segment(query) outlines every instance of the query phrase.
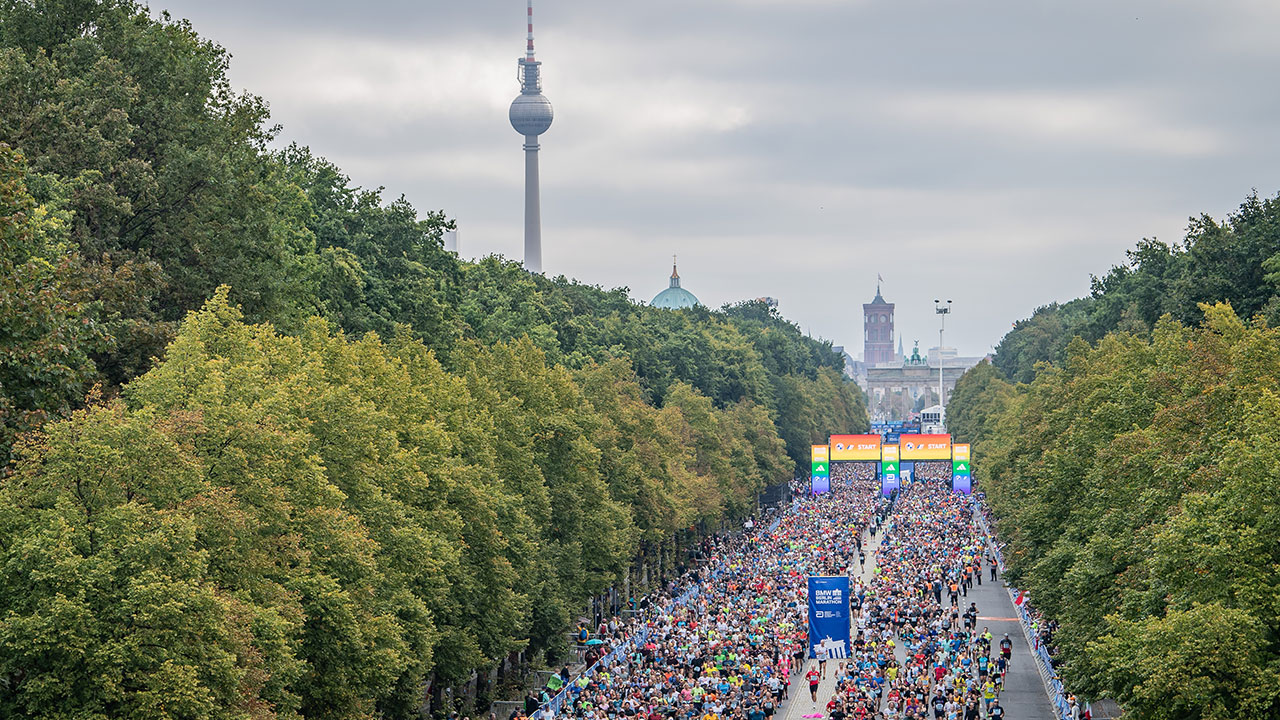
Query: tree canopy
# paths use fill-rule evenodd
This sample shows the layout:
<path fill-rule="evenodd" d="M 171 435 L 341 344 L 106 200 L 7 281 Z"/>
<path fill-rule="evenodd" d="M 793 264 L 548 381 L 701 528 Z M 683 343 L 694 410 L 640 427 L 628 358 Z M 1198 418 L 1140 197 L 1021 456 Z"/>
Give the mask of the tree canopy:
<path fill-rule="evenodd" d="M 631 302 L 624 288 L 607 291 L 570 280 L 533 275 L 498 257 L 467 263 L 442 249 L 442 232 L 453 225 L 440 210 L 420 215 L 404 198 L 385 203 L 381 191 L 355 187 L 340 169 L 301 146 L 269 150 L 274 134 L 263 99 L 231 91 L 226 51 L 164 13 L 155 19 L 133 0 L 0 2 L 0 136 L 9 146 L 0 156 L 6 181 L 4 213 L 15 236 L 31 238 L 6 248 L 5 261 L 16 265 L 36 254 L 58 270 L 64 310 L 91 330 L 57 343 L 61 381 L 23 390 L 18 380 L 6 401 L 5 425 L 10 436 L 36 413 L 65 414 L 95 381 L 109 393 L 148 369 L 173 338 L 179 321 L 224 285 L 249 322 L 268 322 L 283 332 L 298 332 L 311 316 L 323 317 L 351 336 L 373 331 L 386 339 L 405 328 L 449 364 L 460 341 L 492 343 L 526 337 L 554 363 L 573 368 L 615 357 L 627 357 L 652 403 L 660 405 L 673 385 L 686 382 L 722 408 L 747 399 L 768 409 L 771 419 L 784 425 L 808 420 L 779 414 L 779 407 L 835 407 L 839 428 L 856 430 L 863 414 L 859 393 L 838 377 L 843 363 L 827 342 L 814 342 L 763 304 L 747 303 L 724 310 L 660 311 Z M 809 439 L 790 433 L 787 453 L 802 465 Z M 786 378 L 810 396 L 796 404 Z M 829 404 L 814 399 L 834 386 L 838 391 Z M 26 292 L 39 291 L 28 274 Z"/>
<path fill-rule="evenodd" d="M 299 145 L 275 149 L 265 101 L 230 90 L 227 53 L 183 23 L 128 0 L 0 0 L 0 332 L 7 340 L 0 363 L 0 716 L 101 718 L 352 718 L 417 716 L 427 681 L 458 682 L 518 649 L 552 649 L 585 602 L 643 563 L 753 512 L 758 494 L 808 463 L 808 444 L 869 427 L 863 398 L 828 342 L 814 340 L 762 303 L 673 311 L 635 304 L 626 292 L 532 274 L 498 256 L 467 263 L 442 249 L 445 212 L 419 213 L 406 201 L 354 186 L 338 168 Z"/>
<path fill-rule="evenodd" d="M 1078 336 L 1095 343 L 1110 332 L 1119 330 L 1145 336 L 1165 314 L 1189 326 L 1201 322 L 1201 303 L 1228 302 L 1241 317 L 1266 316 L 1273 325 L 1280 321 L 1280 196 L 1260 199 L 1255 191 L 1222 223 L 1206 215 L 1191 218 L 1184 241 L 1174 246 L 1154 239 L 1145 239 L 1127 253 L 1127 262 L 1093 279 L 1091 295 L 1059 305 L 1055 303 L 1037 309 L 1032 317 L 1018 322 L 997 346 L 994 363 L 1007 377 L 1017 382 L 1030 382 L 1038 362 L 1062 363 L 1071 338 Z"/>
<path fill-rule="evenodd" d="M 1259 718 L 1280 714 L 1280 540 L 1277 449 L 1280 438 L 1280 332 L 1262 320 L 1243 322 L 1228 305 L 1203 306 L 1203 325 L 1193 328 L 1166 317 L 1146 337 L 1114 332 L 1092 346 L 1078 339 L 1069 344 L 1065 364 L 1042 368 L 1031 383 L 1015 388 L 986 370 L 971 373 L 956 388 L 957 415 L 976 425 L 975 469 L 995 513 L 1013 581 L 1028 590 L 1036 605 L 1062 624 L 1055 636 L 1067 683 L 1092 697 L 1116 697 L 1128 711 L 1145 718 Z"/>
<path fill-rule="evenodd" d="M 1238 719 L 1280 716 L 1280 553 L 1280 534 L 1275 451 L 1280 418 L 1280 332 L 1275 328 L 1280 244 L 1280 199 L 1260 200 L 1254 193 L 1225 224 L 1199 217 L 1180 248 L 1144 240 L 1130 255 L 1130 262 L 1095 281 L 1092 296 L 1042 308 L 1004 337 L 993 365 L 981 364 L 960 378 L 949 411 L 949 426 L 958 438 L 974 442 L 975 471 L 994 511 L 1014 582 L 1028 590 L 1036 605 L 1061 623 L 1058 658 L 1069 685 L 1091 697 L 1116 697 L 1127 711 L 1144 718 Z"/>

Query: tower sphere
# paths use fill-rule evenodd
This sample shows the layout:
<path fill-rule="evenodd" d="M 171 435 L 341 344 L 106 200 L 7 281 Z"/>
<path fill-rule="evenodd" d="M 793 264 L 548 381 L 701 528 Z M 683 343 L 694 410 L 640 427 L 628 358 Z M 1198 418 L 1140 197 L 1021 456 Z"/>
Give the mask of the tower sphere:
<path fill-rule="evenodd" d="M 514 129 L 522 135 L 540 135 L 548 130 L 552 122 L 554 114 L 551 104 L 547 98 L 540 94 L 521 94 L 515 98 L 510 108 L 509 115 L 510 121 Z"/>

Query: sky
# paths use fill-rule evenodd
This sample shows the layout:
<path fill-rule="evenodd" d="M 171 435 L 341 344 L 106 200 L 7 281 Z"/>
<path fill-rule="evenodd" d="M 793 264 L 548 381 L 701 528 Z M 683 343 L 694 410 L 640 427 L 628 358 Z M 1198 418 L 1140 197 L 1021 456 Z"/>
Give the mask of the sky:
<path fill-rule="evenodd" d="M 1143 236 L 1180 242 L 1191 215 L 1227 216 L 1255 187 L 1262 196 L 1280 192 L 1280 91 L 1280 2 L 1271 0 L 661 0 L 627 3 L 594 0 L 535 0 L 535 43 L 555 121 L 540 143 L 544 271 L 607 287 L 624 286 L 644 302 L 667 286 L 673 254 L 678 254 L 682 284 L 709 307 L 769 295 L 800 328 L 861 354 L 861 305 L 873 297 L 879 274 L 906 347 L 936 345 L 935 299 L 954 300 L 944 343 L 969 356 L 989 352 L 1013 323 L 1041 305 L 1081 296 Z M 420 211 L 441 209 L 457 221 L 463 257 L 497 254 L 520 260 L 523 246 L 523 140 L 508 124 L 507 108 L 518 93 L 516 62 L 526 45 L 524 0 L 152 0 L 152 9 L 184 18 L 230 52 L 232 85 L 269 101 L 281 144 L 297 141 L 339 165 L 362 187 L 384 187 L 388 200 L 404 194 Z"/>

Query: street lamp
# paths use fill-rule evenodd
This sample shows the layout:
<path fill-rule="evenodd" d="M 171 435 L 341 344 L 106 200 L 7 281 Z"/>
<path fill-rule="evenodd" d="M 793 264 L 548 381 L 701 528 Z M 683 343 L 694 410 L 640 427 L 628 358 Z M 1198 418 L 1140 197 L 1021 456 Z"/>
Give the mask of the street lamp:
<path fill-rule="evenodd" d="M 943 334 L 945 327 L 945 318 L 951 311 L 952 300 L 948 299 L 945 305 L 942 305 L 940 300 L 935 299 L 935 313 L 941 317 L 941 324 L 939 332 L 939 407 L 940 409 L 939 418 L 942 422 L 945 404 L 944 397 L 944 391 L 943 368 L 945 362 L 943 352 Z"/>

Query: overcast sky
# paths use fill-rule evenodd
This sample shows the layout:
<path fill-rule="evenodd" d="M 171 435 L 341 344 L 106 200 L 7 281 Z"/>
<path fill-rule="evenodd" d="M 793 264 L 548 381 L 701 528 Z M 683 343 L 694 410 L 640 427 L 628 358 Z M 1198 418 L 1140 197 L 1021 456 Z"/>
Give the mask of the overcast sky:
<path fill-rule="evenodd" d="M 804 328 L 861 353 L 861 304 L 870 300 L 880 273 L 907 346 L 937 344 L 933 298 L 954 299 L 946 343 L 974 356 L 989 351 L 1013 322 L 1040 305 L 1078 296 L 1143 236 L 1179 241 L 1191 214 L 1227 215 L 1255 187 L 1265 196 L 1280 190 L 1280 3 L 1275 0 L 861 0 L 535 0 L 535 33 L 545 90 L 557 113 L 541 152 L 544 270 L 608 287 L 625 286 L 646 302 L 667 285 L 672 253 L 678 253 L 683 285 L 709 306 L 765 295 L 779 298 L 781 312 Z M 268 99 L 283 142 L 298 141 L 341 166 L 359 184 L 405 195 L 419 210 L 442 209 L 459 222 L 463 255 L 522 256 L 523 142 L 506 120 L 526 31 L 524 0 L 152 0 L 229 50 L 233 84 Z"/>

